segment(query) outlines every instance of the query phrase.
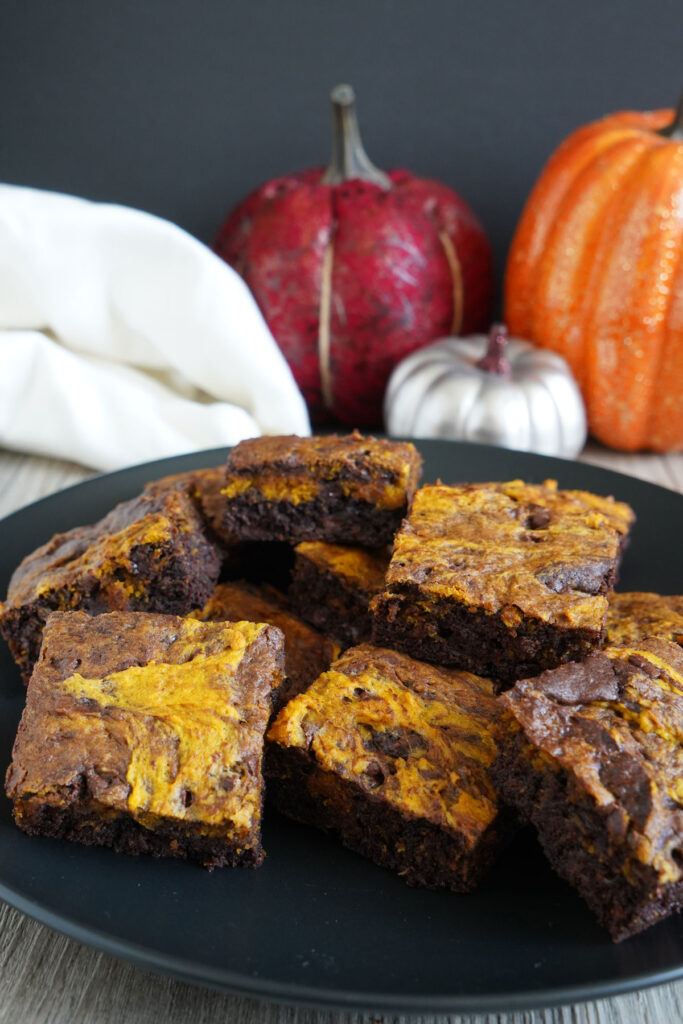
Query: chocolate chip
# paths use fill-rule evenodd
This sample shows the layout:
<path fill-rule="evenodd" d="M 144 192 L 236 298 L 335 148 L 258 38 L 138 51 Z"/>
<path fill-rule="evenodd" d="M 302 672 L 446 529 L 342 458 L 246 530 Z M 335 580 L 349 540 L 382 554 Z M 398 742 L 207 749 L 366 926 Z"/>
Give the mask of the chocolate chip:
<path fill-rule="evenodd" d="M 414 730 L 399 729 L 389 730 L 377 730 L 371 729 L 368 735 L 363 740 L 363 746 L 368 750 L 375 751 L 394 758 L 406 758 L 415 750 L 424 749 L 426 745 L 422 736 Z"/>
<path fill-rule="evenodd" d="M 628 821 L 626 816 L 620 808 L 616 808 L 607 815 L 606 822 L 607 830 L 611 838 L 618 841 L 624 838 L 627 830 Z"/>
<path fill-rule="evenodd" d="M 64 658 L 52 659 L 52 664 L 64 679 L 75 673 L 81 665 L 81 659 L 74 657 L 62 657 Z"/>
<path fill-rule="evenodd" d="M 88 710 L 100 710 L 100 704 L 95 700 L 91 698 L 86 697 L 82 697 L 78 699 L 78 704 L 81 709 Z"/>
<path fill-rule="evenodd" d="M 582 714 L 578 714 L 572 717 L 572 724 L 576 731 L 593 747 L 599 750 L 612 751 L 619 750 L 618 745 L 608 730 L 598 722 L 591 718 L 586 717 Z"/>
<path fill-rule="evenodd" d="M 375 789 L 379 788 L 385 781 L 385 774 L 378 762 L 374 761 L 369 763 L 363 775 L 368 788 Z"/>
<path fill-rule="evenodd" d="M 525 524 L 528 529 L 544 529 L 549 525 L 551 517 L 550 509 L 532 503 L 527 508 L 527 512 Z"/>
<path fill-rule="evenodd" d="M 86 798 L 88 790 L 88 781 L 86 772 L 81 772 L 69 783 L 67 800 L 75 802 Z"/>
<path fill-rule="evenodd" d="M 113 667 L 109 670 L 109 674 L 112 675 L 116 673 L 125 671 L 132 667 L 141 667 L 141 661 L 135 657 L 129 656 L 124 656 L 117 660 Z M 106 679 L 102 682 L 110 683 L 110 679 Z"/>
<path fill-rule="evenodd" d="M 193 799 L 193 793 L 189 789 L 185 789 L 181 797 L 181 801 L 186 808 L 191 806 Z"/>
<path fill-rule="evenodd" d="M 618 680 L 622 702 L 627 702 L 623 692 L 630 680 L 640 675 L 639 669 L 634 665 L 620 659 L 613 659 L 612 664 L 613 670 Z"/>
<path fill-rule="evenodd" d="M 641 828 L 645 826 L 652 809 L 652 797 L 650 780 L 641 762 L 632 755 L 624 751 L 611 755 L 609 762 L 601 767 L 599 772 L 601 783 L 615 795 L 629 815 Z"/>
<path fill-rule="evenodd" d="M 628 658 L 629 663 L 634 666 L 649 677 L 653 679 L 658 678 L 661 673 L 659 668 L 642 655 L 634 654 Z"/>
<path fill-rule="evenodd" d="M 184 650 L 178 661 L 179 664 L 184 664 L 194 660 L 195 658 L 203 653 L 202 647 L 198 646 L 191 646 Z"/>
<path fill-rule="evenodd" d="M 559 563 L 545 568 L 536 573 L 536 578 L 553 593 L 562 593 L 572 590 L 590 594 L 598 594 L 604 591 L 610 581 L 610 574 L 613 570 L 613 563 L 603 560 L 596 561 L 579 565 L 572 563 Z"/>

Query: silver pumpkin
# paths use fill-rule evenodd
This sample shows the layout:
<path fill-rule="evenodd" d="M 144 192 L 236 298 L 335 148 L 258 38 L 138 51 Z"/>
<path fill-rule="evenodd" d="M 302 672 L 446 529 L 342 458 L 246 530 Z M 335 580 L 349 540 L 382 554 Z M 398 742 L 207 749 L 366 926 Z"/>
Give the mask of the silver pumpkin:
<path fill-rule="evenodd" d="M 449 337 L 413 353 L 397 365 L 389 379 L 384 406 L 386 431 L 389 435 L 428 438 L 443 438 L 480 442 L 515 449 L 570 458 L 577 455 L 585 443 L 587 430 L 584 404 L 578 387 L 566 362 L 556 353 L 538 348 L 523 340 L 508 337 L 504 325 L 494 325 L 489 336 Z"/>

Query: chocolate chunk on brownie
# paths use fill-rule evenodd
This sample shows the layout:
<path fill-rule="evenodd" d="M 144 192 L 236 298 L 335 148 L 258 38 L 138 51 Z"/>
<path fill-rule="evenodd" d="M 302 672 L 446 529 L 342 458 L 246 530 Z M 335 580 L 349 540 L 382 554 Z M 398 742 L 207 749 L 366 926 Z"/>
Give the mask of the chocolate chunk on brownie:
<path fill-rule="evenodd" d="M 0 629 L 26 682 L 39 652 L 44 624 L 50 612 L 78 609 L 93 614 L 116 610 L 142 610 L 184 615 L 207 600 L 219 576 L 220 556 L 216 546 L 206 535 L 202 519 L 191 496 L 181 489 L 140 496 L 117 506 L 98 523 L 59 534 L 24 559 L 11 577 L 6 602 L 0 606 Z"/>
<path fill-rule="evenodd" d="M 157 614 L 115 612 L 92 617 L 80 612 L 54 613 L 47 622 L 40 658 L 33 672 L 6 782 L 16 822 L 25 832 L 111 847 L 120 852 L 187 858 L 210 868 L 225 865 L 257 866 L 263 859 L 260 832 L 263 795 L 262 762 L 263 740 L 274 690 L 280 685 L 283 663 L 282 635 L 276 628 L 248 623 L 208 623 Z"/>
<path fill-rule="evenodd" d="M 339 647 L 333 641 L 322 635 L 295 615 L 286 597 L 271 587 L 251 585 L 242 581 L 238 583 L 222 583 L 217 586 L 203 609 L 193 613 L 193 617 L 206 621 L 245 620 L 267 623 L 278 627 L 285 636 L 285 678 L 277 697 L 277 705 L 281 706 L 293 696 L 305 690 L 320 674 L 326 670 L 339 653 Z"/>
<path fill-rule="evenodd" d="M 290 592 L 291 600 L 301 616 L 324 633 L 335 637 L 346 647 L 370 638 L 371 626 L 369 604 L 373 597 L 382 589 L 391 554 L 390 547 L 379 549 L 344 546 L 312 541 L 299 544 L 295 549 L 295 561 Z"/>
<path fill-rule="evenodd" d="M 649 636 L 664 638 L 683 645 L 683 595 L 664 596 L 653 593 L 634 592 L 614 593 L 610 596 L 607 614 L 607 642 L 611 645 L 623 645 L 639 641 Z"/>
<path fill-rule="evenodd" d="M 296 820 L 336 832 L 345 845 L 383 866 L 398 871 L 408 884 L 465 891 L 473 888 L 494 857 L 510 824 L 501 812 L 488 769 L 497 752 L 498 709 L 489 680 L 423 664 L 397 652 L 362 645 L 349 650 L 303 694 L 293 699 L 280 713 L 267 734 L 266 773 L 268 796 L 282 812 Z"/>
<path fill-rule="evenodd" d="M 506 483 L 425 486 L 416 495 L 408 518 L 397 536 L 384 590 L 372 600 L 373 642 L 395 647 L 423 660 L 460 667 L 494 679 L 498 685 L 510 685 L 515 680 L 584 656 L 604 642 L 607 596 L 615 582 L 621 551 L 634 516 L 628 505 L 581 491 L 558 491 L 554 480 L 533 486 L 518 480 Z"/>
<path fill-rule="evenodd" d="M 420 475 L 422 460 L 412 444 L 352 435 L 348 436 L 298 437 L 262 437 L 241 442 L 232 451 L 227 462 L 227 481 L 222 493 L 226 500 L 223 524 L 228 533 L 241 540 L 277 540 L 297 543 L 308 539 L 376 547 L 390 543 L 404 516 Z"/>
<path fill-rule="evenodd" d="M 627 647 L 609 647 L 578 664 L 565 665 L 519 683 L 499 699 L 505 711 L 506 736 L 493 772 L 502 797 L 516 808 L 521 817 L 535 825 L 542 846 L 554 870 L 575 887 L 615 942 L 637 933 L 682 907 L 683 899 L 683 649 L 667 640 L 648 639 Z"/>

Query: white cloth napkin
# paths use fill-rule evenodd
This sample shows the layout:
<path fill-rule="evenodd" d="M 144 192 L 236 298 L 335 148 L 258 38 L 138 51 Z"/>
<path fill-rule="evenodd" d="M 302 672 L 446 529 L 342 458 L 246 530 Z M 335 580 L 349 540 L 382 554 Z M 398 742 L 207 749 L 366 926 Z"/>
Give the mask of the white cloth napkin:
<path fill-rule="evenodd" d="M 226 445 L 263 433 L 310 433 L 305 405 L 291 373 L 243 279 L 201 243 L 168 221 L 129 208 L 9 185 L 0 185 L 0 447 L 74 460 L 102 471 L 189 451 Z"/>

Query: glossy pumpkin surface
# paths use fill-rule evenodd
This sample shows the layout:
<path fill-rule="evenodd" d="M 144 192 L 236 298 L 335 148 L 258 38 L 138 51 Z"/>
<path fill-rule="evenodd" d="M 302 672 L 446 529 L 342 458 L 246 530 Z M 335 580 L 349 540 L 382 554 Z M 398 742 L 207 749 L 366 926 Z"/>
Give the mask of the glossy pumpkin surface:
<path fill-rule="evenodd" d="M 508 338 L 504 325 L 494 325 L 489 336 L 447 337 L 410 355 L 394 369 L 385 394 L 385 426 L 389 435 L 424 438 L 437 437 L 491 444 L 521 450 L 572 458 L 577 456 L 586 440 L 586 421 L 582 398 L 565 361 L 555 353 L 538 348 L 521 339 Z"/>
<path fill-rule="evenodd" d="M 528 199 L 511 246 L 505 280 L 505 317 L 511 332 L 559 353 L 567 360 L 583 392 L 591 434 L 608 445 L 623 450 L 653 449 L 661 452 L 683 448 L 683 132 L 673 125 L 671 109 L 645 113 L 623 111 L 581 128 L 566 139 L 550 159 Z M 659 134 L 670 125 L 670 135 Z"/>

